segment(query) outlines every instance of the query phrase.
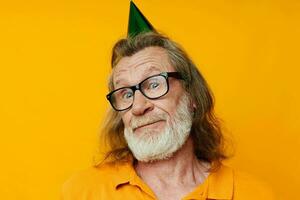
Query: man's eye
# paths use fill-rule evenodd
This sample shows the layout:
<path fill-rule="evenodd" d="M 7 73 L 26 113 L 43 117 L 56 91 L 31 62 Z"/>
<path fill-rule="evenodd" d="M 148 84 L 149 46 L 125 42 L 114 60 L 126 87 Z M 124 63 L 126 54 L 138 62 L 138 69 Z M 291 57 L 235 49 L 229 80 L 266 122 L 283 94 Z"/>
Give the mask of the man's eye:
<path fill-rule="evenodd" d="M 159 83 L 157 82 L 153 82 L 149 84 L 148 88 L 150 89 L 154 89 L 158 87 L 159 87 Z"/>
<path fill-rule="evenodd" d="M 122 95 L 123 100 L 124 99 L 128 99 L 132 97 L 133 96 L 132 92 L 124 92 Z"/>

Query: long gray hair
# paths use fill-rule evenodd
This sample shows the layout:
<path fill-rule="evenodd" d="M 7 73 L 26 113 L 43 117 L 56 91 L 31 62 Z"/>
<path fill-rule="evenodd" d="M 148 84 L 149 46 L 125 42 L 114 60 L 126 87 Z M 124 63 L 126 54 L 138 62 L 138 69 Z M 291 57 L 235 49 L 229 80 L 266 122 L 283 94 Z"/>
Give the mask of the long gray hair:
<path fill-rule="evenodd" d="M 195 112 L 193 118 L 191 133 L 194 145 L 195 154 L 199 160 L 210 162 L 214 168 L 219 167 L 223 159 L 227 158 L 224 146 L 224 137 L 222 133 L 219 120 L 214 113 L 214 98 L 207 83 L 195 65 L 180 45 L 160 33 L 149 32 L 147 33 L 142 33 L 134 37 L 119 40 L 114 46 L 112 52 L 111 65 L 113 69 L 123 57 L 130 56 L 147 47 L 151 47 L 155 46 L 165 49 L 168 55 L 170 64 L 182 75 L 184 79 L 183 84 L 186 91 L 192 99 L 196 106 Z M 108 112 L 102 133 L 102 138 L 109 144 L 109 149 L 106 153 L 105 159 L 115 162 L 127 160 L 132 154 L 126 143 L 124 136 L 124 125 L 118 112 L 117 112 L 112 109 Z M 111 77 L 108 85 L 110 91 L 115 90 L 112 79 Z"/>

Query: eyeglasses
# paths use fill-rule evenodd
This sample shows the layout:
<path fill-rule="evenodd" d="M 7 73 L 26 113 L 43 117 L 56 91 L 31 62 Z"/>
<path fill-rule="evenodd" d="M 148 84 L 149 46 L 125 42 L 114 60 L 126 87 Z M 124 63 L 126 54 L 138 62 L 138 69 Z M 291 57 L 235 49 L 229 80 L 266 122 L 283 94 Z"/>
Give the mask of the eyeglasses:
<path fill-rule="evenodd" d="M 162 72 L 162 73 L 155 75 L 149 77 L 142 81 L 138 84 L 133 86 L 119 88 L 109 93 L 106 97 L 112 106 L 116 111 L 123 111 L 130 108 L 133 104 L 134 98 L 134 94 L 136 90 L 140 90 L 141 93 L 146 97 L 151 100 L 160 98 L 161 97 L 168 93 L 169 89 L 169 83 L 168 78 L 171 77 L 178 79 L 183 79 L 179 72 Z"/>

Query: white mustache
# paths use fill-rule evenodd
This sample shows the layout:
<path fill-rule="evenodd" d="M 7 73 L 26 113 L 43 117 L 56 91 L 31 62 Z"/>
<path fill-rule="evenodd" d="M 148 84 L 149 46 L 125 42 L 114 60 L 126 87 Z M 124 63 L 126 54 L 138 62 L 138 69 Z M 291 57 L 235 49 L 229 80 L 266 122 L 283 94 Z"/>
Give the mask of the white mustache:
<path fill-rule="evenodd" d="M 167 120 L 167 115 L 165 114 L 157 114 L 159 115 L 149 116 L 133 117 L 130 123 L 130 126 L 132 130 L 134 130 L 140 127 L 150 124 L 160 121 L 165 120 Z"/>

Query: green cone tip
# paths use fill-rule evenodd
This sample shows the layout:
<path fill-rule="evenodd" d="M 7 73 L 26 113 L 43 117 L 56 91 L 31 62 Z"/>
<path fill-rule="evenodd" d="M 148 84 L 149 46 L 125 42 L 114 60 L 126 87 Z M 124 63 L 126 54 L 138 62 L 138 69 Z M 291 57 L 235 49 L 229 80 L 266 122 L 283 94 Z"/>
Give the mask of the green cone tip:
<path fill-rule="evenodd" d="M 137 35 L 142 32 L 147 32 L 151 31 L 156 32 L 152 25 L 151 24 L 132 1 L 130 1 L 130 8 L 129 17 L 128 28 L 127 37 L 133 37 Z"/>

